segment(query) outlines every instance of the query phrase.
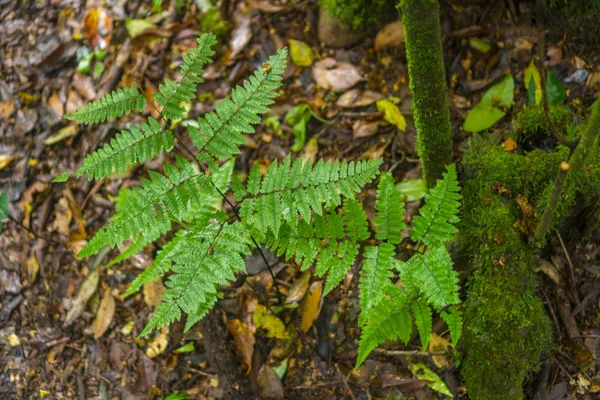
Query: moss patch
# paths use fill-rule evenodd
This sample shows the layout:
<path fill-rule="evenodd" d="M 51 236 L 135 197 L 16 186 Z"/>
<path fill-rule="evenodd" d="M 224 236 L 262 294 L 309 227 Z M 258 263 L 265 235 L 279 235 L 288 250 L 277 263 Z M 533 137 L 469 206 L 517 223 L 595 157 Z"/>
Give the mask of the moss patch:
<path fill-rule="evenodd" d="M 395 10 L 396 1 L 387 0 L 320 0 L 319 4 L 326 13 L 341 20 L 350 25 L 353 29 L 360 30 L 367 30 L 379 26 L 385 21 L 397 14 Z"/>

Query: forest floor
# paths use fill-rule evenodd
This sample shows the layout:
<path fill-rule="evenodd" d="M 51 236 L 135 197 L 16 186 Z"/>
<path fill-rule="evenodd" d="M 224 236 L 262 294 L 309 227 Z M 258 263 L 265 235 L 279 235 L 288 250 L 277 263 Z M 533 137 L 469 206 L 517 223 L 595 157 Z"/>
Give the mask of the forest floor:
<path fill-rule="evenodd" d="M 223 397 L 228 385 L 237 386 L 246 398 L 327 399 L 409 398 L 424 399 L 443 397 L 408 369 L 409 362 L 420 362 L 430 367 L 458 398 L 468 398 L 453 355 L 433 357 L 418 347 L 416 338 L 408 347 L 389 342 L 373 353 L 360 369 L 354 370 L 359 332 L 356 321 L 358 306 L 356 267 L 333 293 L 320 301 L 322 284 L 293 265 L 267 256 L 277 275 L 275 283 L 259 255 L 248 258 L 248 273 L 227 288 L 215 312 L 185 334 L 181 321 L 147 340 L 137 338 L 165 287 L 159 282 L 128 298 L 120 297 L 134 277 L 149 264 L 158 246 L 106 270 L 100 267 L 119 252 L 115 249 L 82 261 L 74 255 L 111 216 L 119 189 L 138 185 L 144 170 L 97 182 L 81 178 L 62 184 L 50 183 L 59 173 L 76 171 L 85 156 L 139 116 L 87 127 L 66 121 L 61 116 L 123 85 L 138 84 L 149 96 L 166 77 L 172 78 L 184 52 L 193 45 L 201 29 L 199 3 L 183 1 L 179 11 L 173 2 L 161 12 L 151 9 L 150 2 L 114 0 L 101 7 L 81 1 L 0 1 L 0 190 L 9 193 L 9 218 L 0 237 L 0 398 L 5 399 L 152 399 L 183 392 L 196 399 Z M 317 39 L 318 9 L 314 1 L 278 1 L 254 0 L 246 2 L 224 1 L 231 8 L 221 11 L 232 29 L 221 38 L 214 64 L 208 68 L 190 119 L 209 110 L 280 47 L 288 46 L 290 38 L 301 42 L 293 54 L 298 65 L 289 62 L 281 95 L 269 115 L 271 124 L 262 126 L 248 140 L 237 160 L 237 169 L 243 172 L 256 160 L 262 167 L 289 154 L 296 139 L 284 116 L 296 105 L 308 104 L 322 120 L 310 118 L 300 156 L 355 160 L 382 157 L 397 182 L 416 180 L 421 173 L 417 155 L 405 56 L 401 38 L 374 32 L 351 47 L 340 49 L 329 48 Z M 538 399 L 600 398 L 600 303 L 600 252 L 598 235 L 587 241 L 565 235 L 553 238 L 541 257 L 552 265 L 538 274 L 542 296 L 555 327 L 556 348 L 526 381 L 526 395 Z M 468 110 L 510 69 L 517 89 L 514 107 L 493 130 L 500 135 L 511 126 L 513 115 L 527 100 L 523 74 L 533 55 L 539 35 L 526 4 L 517 11 L 498 0 L 485 7 L 442 8 L 443 41 L 449 82 L 456 160 L 460 157 L 470 135 L 461 129 Z M 547 41 L 547 60 L 561 79 L 567 78 L 567 101 L 589 106 L 600 90 L 600 49 L 591 50 L 568 36 L 562 42 Z M 234 327 L 257 307 L 277 304 L 276 289 L 288 298 L 290 305 L 277 315 L 287 328 L 285 335 L 259 329 L 241 332 Z M 374 101 L 391 96 L 408 123 L 404 131 L 384 121 Z M 567 271 L 565 288 L 551 280 L 554 270 Z M 407 221 L 416 213 L 421 200 L 407 203 Z M 374 190 L 369 187 L 362 200 L 372 203 Z M 448 336 L 441 324 L 434 324 L 435 333 Z M 315 60 L 303 53 L 305 43 L 315 54 Z M 146 167 L 158 169 L 165 156 Z M 157 117 L 149 106 L 145 113 Z M 331 74 L 331 67 L 344 73 Z"/>

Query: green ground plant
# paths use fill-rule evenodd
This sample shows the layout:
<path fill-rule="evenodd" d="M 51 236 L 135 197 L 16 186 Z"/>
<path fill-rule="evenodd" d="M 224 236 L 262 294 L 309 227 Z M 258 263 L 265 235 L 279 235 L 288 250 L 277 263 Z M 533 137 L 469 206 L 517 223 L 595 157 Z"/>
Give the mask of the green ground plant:
<path fill-rule="evenodd" d="M 138 128 L 133 127 L 118 134 L 102 148 L 86 157 L 76 176 L 87 174 L 89 179 L 103 179 L 128 170 L 133 166 L 180 147 L 175 164 L 164 163 L 164 173 L 149 170 L 140 187 L 122 190 L 116 202 L 116 214 L 82 249 L 78 257 L 92 256 L 106 246 L 119 248 L 127 239 L 133 242 L 108 265 L 130 258 L 171 231 L 173 236 L 157 253 L 153 263 L 134 280 L 125 295 L 130 295 L 147 283 L 160 278 L 166 279 L 166 290 L 159 306 L 141 334 L 146 335 L 186 316 L 186 330 L 205 316 L 218 300 L 220 286 L 228 283 L 245 270 L 244 256 L 264 244 L 279 255 L 296 261 L 304 271 L 314 266 L 315 275 L 326 278 L 325 295 L 336 287 L 356 262 L 362 263 L 359 286 L 362 312 L 358 321 L 362 328 L 357 365 L 361 364 L 372 350 L 387 338 L 409 341 L 415 324 L 423 347 L 427 348 L 432 328 L 433 310 L 449 325 L 452 341 L 457 342 L 461 334 L 462 318 L 459 310 L 458 281 L 446 245 L 455 235 L 461 196 L 455 166 L 451 163 L 436 186 L 426 196 L 425 204 L 414 219 L 410 237 L 417 245 L 415 253 L 406 263 L 396 259 L 397 249 L 403 240 L 404 206 L 391 174 L 383 173 L 378 182 L 373 236 L 364 210 L 356 195 L 379 175 L 380 159 L 353 162 L 317 160 L 316 164 L 289 156 L 279 162 L 273 160 L 263 177 L 258 165 L 254 165 L 245 182 L 231 179 L 235 157 L 245 140 L 243 134 L 251 134 L 278 94 L 287 57 L 286 49 L 280 50 L 227 98 L 215 103 L 215 110 L 186 125 L 185 130 L 196 150 L 185 148 L 178 128 L 167 128 L 183 118 L 204 72 L 203 66 L 210 62 L 216 40 L 213 34 L 203 34 L 198 40 L 198 47 L 184 55 L 179 80 L 162 83 L 153 98 L 160 107 L 160 121 L 150 118 Z M 70 114 L 66 118 L 87 124 L 100 122 L 145 109 L 146 98 L 138 89 L 133 87 L 118 90 Z M 231 189 L 236 202 L 229 201 L 226 195 Z M 57 181 L 69 179 L 64 174 Z"/>

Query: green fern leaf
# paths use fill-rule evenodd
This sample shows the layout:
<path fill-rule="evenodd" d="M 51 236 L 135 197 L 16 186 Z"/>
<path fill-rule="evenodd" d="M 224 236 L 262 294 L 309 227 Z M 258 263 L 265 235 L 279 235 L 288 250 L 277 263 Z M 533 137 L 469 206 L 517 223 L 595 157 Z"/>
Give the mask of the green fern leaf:
<path fill-rule="evenodd" d="M 458 214 L 461 198 L 455 164 L 448 165 L 448 170 L 444 175 L 443 179 L 438 181 L 437 185 L 427 194 L 425 204 L 419 211 L 419 215 L 413 218 L 413 229 L 410 234 L 411 239 L 417 242 L 423 242 L 427 247 L 431 248 L 444 244 L 452 239 L 457 231 L 454 224 L 459 221 Z"/>
<path fill-rule="evenodd" d="M 463 321 L 461 312 L 455 307 L 450 307 L 449 309 L 441 311 L 440 315 L 445 322 L 448 326 L 452 340 L 453 345 L 456 346 L 460 338 L 462 333 Z"/>
<path fill-rule="evenodd" d="M 420 338 L 422 347 L 425 352 L 428 347 L 431 336 L 432 328 L 432 312 L 426 300 L 421 298 L 413 299 L 411 306 L 413 313 L 415 324 L 419 333 Z"/>
<path fill-rule="evenodd" d="M 254 133 L 254 125 L 260 123 L 260 116 L 269 110 L 268 106 L 274 103 L 274 99 L 279 95 L 278 90 L 282 83 L 282 75 L 286 67 L 287 49 L 280 49 L 275 55 L 271 56 L 267 62 L 269 68 L 255 71 L 254 75 L 232 91 L 230 99 L 226 98 L 216 103 L 214 112 L 210 112 L 198 120 L 198 128 L 192 125 L 188 125 L 188 132 L 190 137 L 199 150 L 198 160 L 217 159 L 224 159 L 239 153 L 239 146 L 246 142 L 243 133 Z"/>
<path fill-rule="evenodd" d="M 176 82 L 167 79 L 164 84 L 159 85 L 159 92 L 153 94 L 154 99 L 162 108 L 161 113 L 164 118 L 168 120 L 179 120 L 185 117 L 185 105 L 190 104 L 190 100 L 196 96 L 196 91 L 197 85 L 203 81 L 202 77 L 204 73 L 203 65 L 207 64 L 211 62 L 211 57 L 215 54 L 212 48 L 217 42 L 215 34 L 205 33 L 200 36 L 197 40 L 198 47 L 189 50 L 187 54 L 183 55 L 183 64 L 180 70 L 181 78 Z"/>
<path fill-rule="evenodd" d="M 273 163 L 268 169 L 258 193 L 256 191 L 256 183 L 249 183 L 247 191 L 250 195 L 243 200 L 241 213 L 244 217 L 246 225 L 255 227 L 258 231 L 258 237 L 265 237 L 268 231 L 276 235 L 280 232 L 277 228 L 283 223 L 292 224 L 299 213 L 304 220 L 311 221 L 311 211 L 318 215 L 323 215 L 323 208 L 341 205 L 340 191 L 345 198 L 353 198 L 360 188 L 373 180 L 378 173 L 381 159 L 355 162 L 325 162 L 321 159 L 313 167 L 309 161 L 304 162 L 300 159 L 296 159 L 292 166 L 290 155 L 279 165 Z"/>
<path fill-rule="evenodd" d="M 143 111 L 146 104 L 146 97 L 134 86 L 119 89 L 107 94 L 100 99 L 88 104 L 81 108 L 69 114 L 64 115 L 66 119 L 73 120 L 84 124 L 101 123 L 107 120 L 113 120 L 124 115 L 128 115 L 132 110 Z"/>
<path fill-rule="evenodd" d="M 154 328 L 159 329 L 181 318 L 183 312 L 188 315 L 186 330 L 203 317 L 215 303 L 218 297 L 218 287 L 229 282 L 235 278 L 234 274 L 245 269 L 245 263 L 242 256 L 250 253 L 245 231 L 239 223 L 215 225 L 208 227 L 194 237 L 195 241 L 190 241 L 185 251 L 179 253 L 173 257 L 172 273 L 166 283 L 167 289 L 164 293 L 162 302 L 155 314 L 143 331 L 140 336 L 147 336 Z"/>
<path fill-rule="evenodd" d="M 374 221 L 375 225 L 376 237 L 379 240 L 386 241 L 392 244 L 399 244 L 402 240 L 401 232 L 406 226 L 404 222 L 404 205 L 401 194 L 396 188 L 391 174 L 387 173 L 381 175 L 378 186 L 377 199 L 375 204 L 376 214 Z"/>
<path fill-rule="evenodd" d="M 446 248 L 441 245 L 422 255 L 418 254 L 414 256 L 400 268 L 400 276 L 403 283 L 411 294 L 416 295 L 421 292 L 427 299 L 438 311 L 449 305 L 459 304 L 460 300 L 458 294 L 458 274 L 453 270 L 451 258 Z"/>
<path fill-rule="evenodd" d="M 376 347 L 387 339 L 394 340 L 399 339 L 405 343 L 409 342 L 412 331 L 412 322 L 409 310 L 409 300 L 406 294 L 400 289 L 391 284 L 381 289 L 386 292 L 386 297 L 375 307 L 361 333 L 356 368 L 362 364 L 366 358 Z"/>
<path fill-rule="evenodd" d="M 171 131 L 162 129 L 159 123 L 154 118 L 149 118 L 148 123 L 141 126 L 141 130 L 136 127 L 132 126 L 129 131 L 122 131 L 118 134 L 108 143 L 102 148 L 93 153 L 86 156 L 82 166 L 77 172 L 75 176 L 80 177 L 87 172 L 89 179 L 100 179 L 111 176 L 116 173 L 121 173 L 126 171 L 137 163 L 141 163 L 152 159 L 163 151 L 169 151 L 173 148 L 174 140 Z"/>
<path fill-rule="evenodd" d="M 347 234 L 349 238 L 355 241 L 366 241 L 370 236 L 368 228 L 368 223 L 366 215 L 358 199 L 353 197 L 351 198 L 345 198 L 343 206 L 343 216 Z"/>
<path fill-rule="evenodd" d="M 202 200 L 200 187 L 205 189 L 209 186 L 207 176 L 198 174 L 185 159 L 177 158 L 177 167 L 166 163 L 164 175 L 149 170 L 150 180 L 142 180 L 142 188 L 134 189 L 130 199 L 120 211 L 113 218 L 111 224 L 97 232 L 90 242 L 79 252 L 78 257 L 85 257 L 95 254 L 103 247 L 107 245 L 114 247 L 129 239 L 135 239 L 141 234 L 148 232 L 171 217 L 180 220 L 189 210 L 193 202 L 198 203 Z"/>
<path fill-rule="evenodd" d="M 360 288 L 361 311 L 359 319 L 359 325 L 363 325 L 369 317 L 374 307 L 385 297 L 385 293 L 381 290 L 390 282 L 389 279 L 394 276 L 391 271 L 391 260 L 395 253 L 394 245 L 387 243 L 383 243 L 379 246 L 369 246 L 364 249 L 364 253 L 365 259 L 362 266 L 359 290 Z"/>

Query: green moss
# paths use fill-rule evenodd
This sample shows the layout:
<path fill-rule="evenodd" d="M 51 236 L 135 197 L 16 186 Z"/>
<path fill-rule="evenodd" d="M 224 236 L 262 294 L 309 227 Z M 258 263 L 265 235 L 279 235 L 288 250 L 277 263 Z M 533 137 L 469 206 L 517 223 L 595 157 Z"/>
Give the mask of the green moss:
<path fill-rule="evenodd" d="M 547 120 L 543 109 L 541 105 L 531 105 L 522 109 L 515 118 L 514 128 L 510 133 L 511 137 L 518 142 L 522 143 L 528 139 L 538 135 L 549 135 L 549 129 Z M 565 131 L 572 121 L 572 115 L 569 109 L 564 106 L 550 106 L 551 117 L 560 131 Z"/>
<path fill-rule="evenodd" d="M 320 0 L 319 3 L 323 10 L 328 14 L 341 20 L 350 25 L 353 29 L 360 30 L 365 30 L 382 25 L 383 21 L 387 20 L 397 14 L 394 10 L 396 2 L 391 0 Z"/>
<path fill-rule="evenodd" d="M 417 131 L 417 150 L 422 162 L 424 177 L 428 187 L 434 187 L 436 179 L 441 178 L 446 167 L 452 160 L 452 138 L 450 118 L 447 96 L 446 79 L 443 60 L 442 50 L 439 5 L 437 0 L 401 0 L 399 4 L 402 12 L 402 18 L 405 29 L 405 42 L 411 89 L 413 93 L 415 107 L 414 118 Z"/>

